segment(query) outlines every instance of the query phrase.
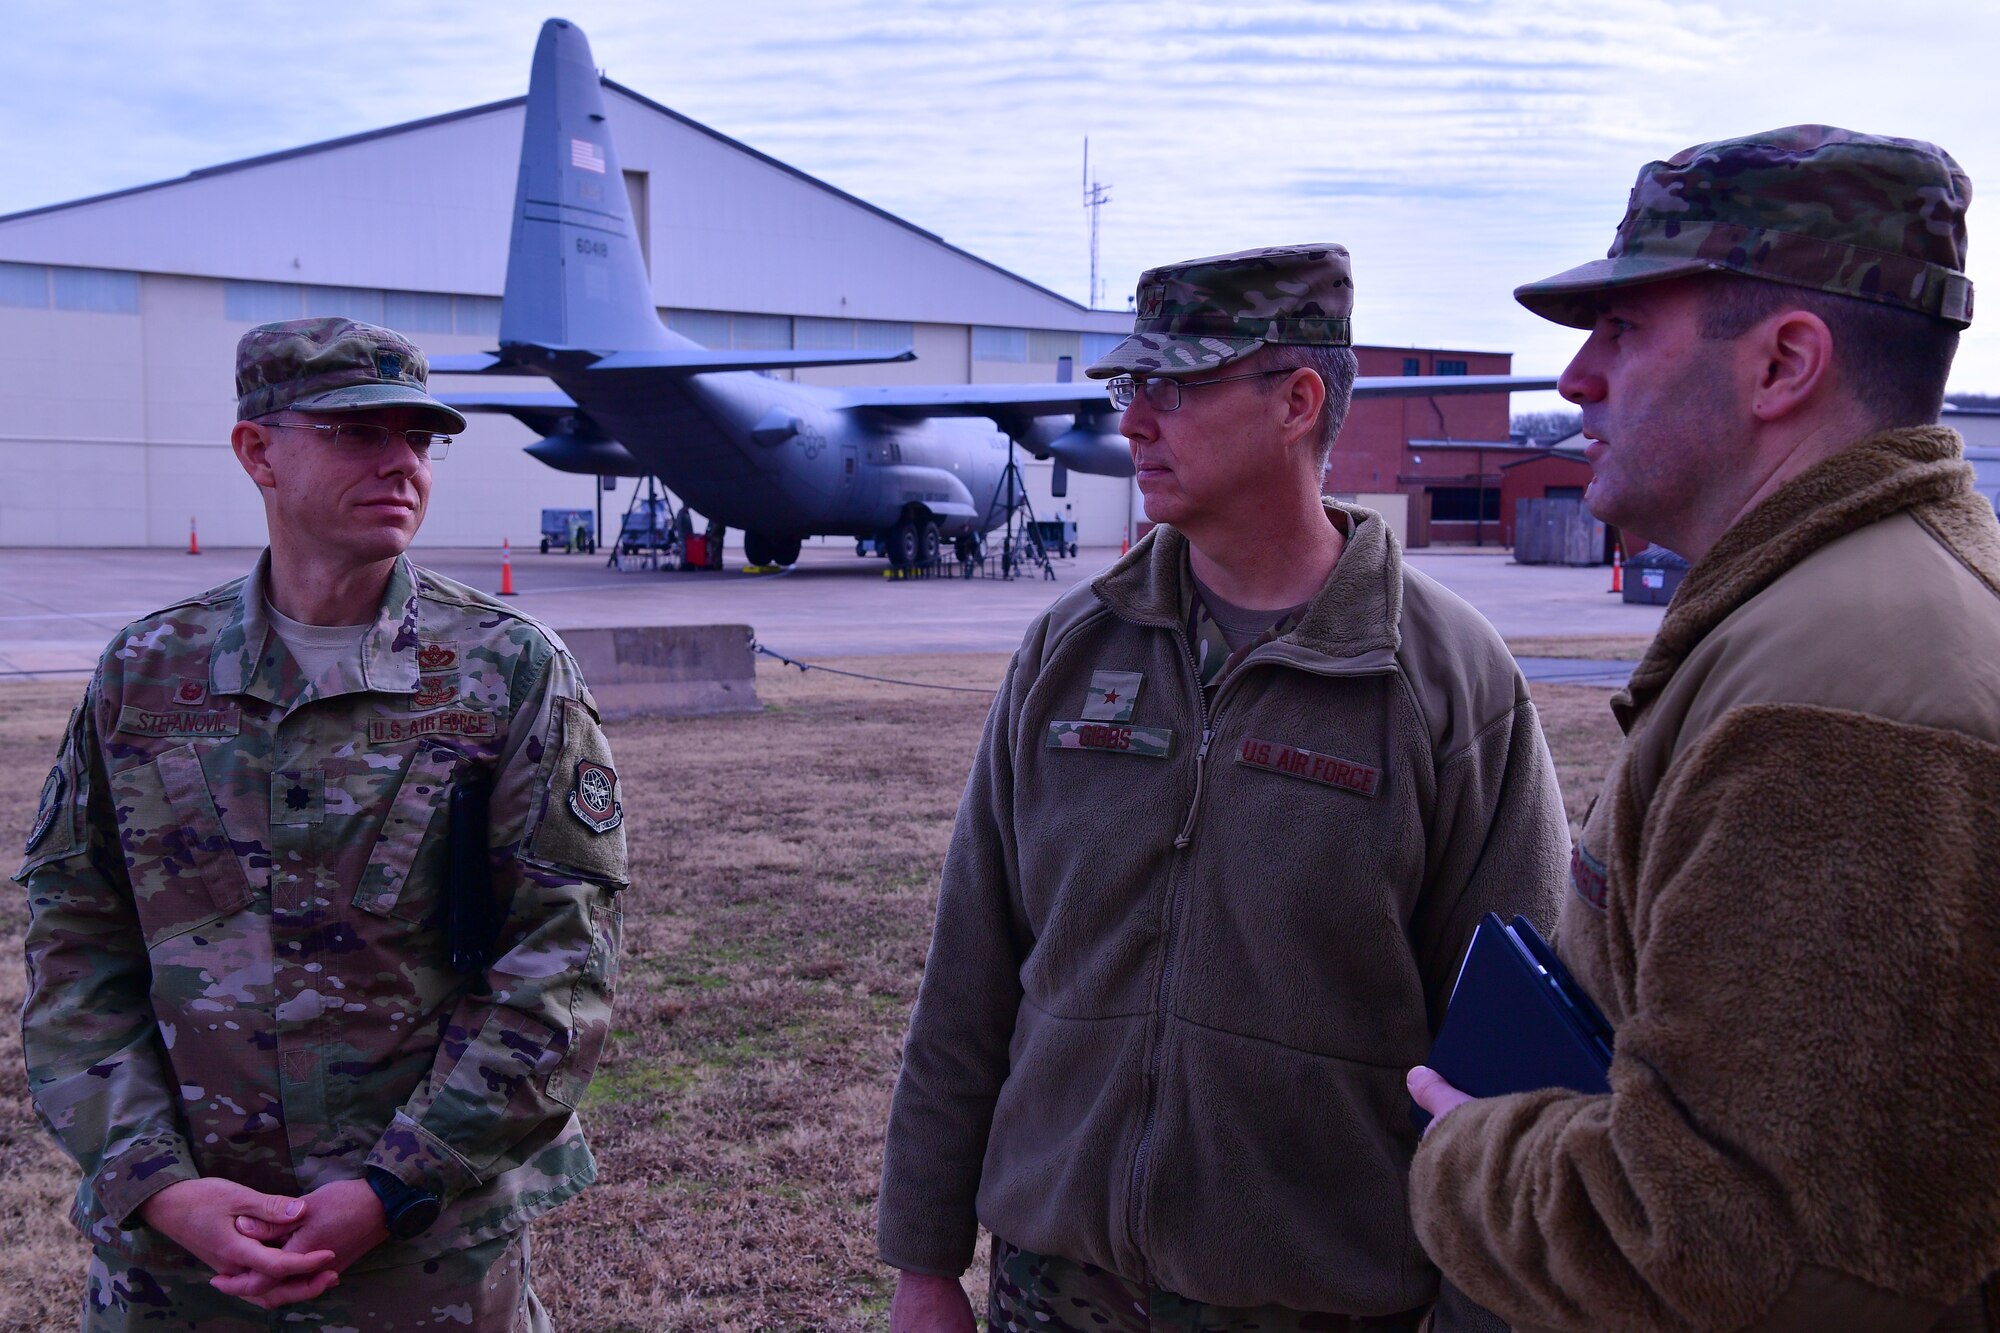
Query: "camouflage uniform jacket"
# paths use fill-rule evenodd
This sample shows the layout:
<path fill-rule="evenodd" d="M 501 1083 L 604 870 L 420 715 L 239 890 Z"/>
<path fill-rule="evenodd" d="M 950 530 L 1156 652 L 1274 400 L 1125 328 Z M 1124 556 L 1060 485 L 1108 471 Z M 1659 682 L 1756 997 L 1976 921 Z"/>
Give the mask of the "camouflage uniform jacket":
<path fill-rule="evenodd" d="M 596 1169 L 573 1113 L 606 1037 L 621 921 L 614 892 L 627 881 L 615 772 L 575 661 L 546 628 L 482 594 L 399 560 L 358 658 L 308 681 L 267 621 L 268 554 L 253 574 L 140 620 L 114 638 L 71 722 L 18 874 L 31 899 L 24 1039 L 31 1093 L 40 1116 L 83 1170 L 72 1217 L 93 1243 L 137 1258 L 180 1253 L 136 1218 L 145 1199 L 174 1181 L 213 1174 L 288 1196 L 378 1165 L 446 1202 L 441 1220 L 414 1241 L 387 1243 L 361 1261 L 371 1267 L 407 1262 L 509 1232 L 590 1184 Z M 450 787 L 475 776 L 491 781 L 490 868 L 502 924 L 483 975 L 454 972 L 443 927 Z"/>
<path fill-rule="evenodd" d="M 971 770 L 941 878 L 936 922 L 888 1124 L 878 1229 L 881 1256 L 898 1269 L 957 1275 L 970 1260 L 978 1223 L 1023 1250 L 1088 1264 L 1206 1305 L 1396 1315 L 1432 1302 L 1438 1278 L 1411 1233 L 1404 1183 L 1415 1142 L 1403 1072 L 1425 1058 L 1472 929 L 1487 910 L 1551 921 L 1568 854 L 1564 810 L 1532 703 L 1504 643 L 1470 607 L 1404 563 L 1379 514 L 1330 505 L 1349 539 L 1337 566 L 1290 630 L 1253 647 L 1206 693 L 1199 688 L 1183 598 L 1187 539 L 1162 526 L 1096 580 L 1068 591 L 1031 627 L 1013 658 Z"/>

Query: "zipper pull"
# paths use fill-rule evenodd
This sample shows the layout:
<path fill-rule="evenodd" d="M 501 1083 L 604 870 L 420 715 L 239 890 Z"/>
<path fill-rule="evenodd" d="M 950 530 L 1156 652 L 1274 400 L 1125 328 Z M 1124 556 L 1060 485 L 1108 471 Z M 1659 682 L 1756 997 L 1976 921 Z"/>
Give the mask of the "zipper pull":
<path fill-rule="evenodd" d="M 1205 761 L 1213 734 L 1213 727 L 1204 727 L 1200 744 L 1195 757 L 1197 770 L 1195 791 L 1183 824 L 1174 842 L 1175 849 L 1184 849 L 1190 844 L 1193 825 L 1202 795 L 1205 771 Z"/>

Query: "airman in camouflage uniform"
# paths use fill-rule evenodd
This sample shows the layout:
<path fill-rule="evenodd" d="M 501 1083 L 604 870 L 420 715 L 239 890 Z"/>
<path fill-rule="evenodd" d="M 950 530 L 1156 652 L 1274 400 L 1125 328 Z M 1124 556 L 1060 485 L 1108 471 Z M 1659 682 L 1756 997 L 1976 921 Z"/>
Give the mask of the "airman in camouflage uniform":
<path fill-rule="evenodd" d="M 596 1169 L 574 1114 L 607 1035 L 621 925 L 616 893 L 627 881 L 618 778 L 577 665 L 550 631 L 499 601 L 412 565 L 400 550 L 418 521 L 381 498 L 428 464 L 424 427 L 463 424 L 426 393 L 423 355 L 391 332 L 342 320 L 307 320 L 253 330 L 240 347 L 238 452 L 280 413 L 300 427 L 299 449 L 366 453 L 352 469 L 384 518 L 366 533 L 379 583 L 372 624 L 355 627 L 354 650 L 308 672 L 275 623 L 293 539 L 273 509 L 273 545 L 250 575 L 139 620 L 113 639 L 70 722 L 18 875 L 32 902 L 23 1039 L 36 1110 L 82 1170 L 72 1216 L 94 1247 L 83 1326 L 408 1328 L 443 1322 L 483 1329 L 524 1327 L 542 1318 L 528 1281 L 526 1224 L 592 1183 Z M 153 1224 L 168 1191 L 190 1182 L 218 1194 L 241 1239 L 229 1260 L 195 1254 Z M 485 865 L 451 867 L 455 820 L 469 822 Z M 314 431 L 313 426 L 396 423 L 377 441 Z M 366 1217 L 359 1235 L 331 1235 L 336 1198 Z M 469 950 L 454 918 L 489 922 Z M 350 498 L 335 490 L 314 501 L 330 514 Z"/>

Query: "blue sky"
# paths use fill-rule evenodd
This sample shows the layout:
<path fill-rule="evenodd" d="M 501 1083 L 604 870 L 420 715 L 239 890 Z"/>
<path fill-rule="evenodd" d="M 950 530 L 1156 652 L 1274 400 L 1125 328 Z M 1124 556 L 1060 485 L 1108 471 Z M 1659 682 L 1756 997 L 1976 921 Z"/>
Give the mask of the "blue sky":
<path fill-rule="evenodd" d="M 1939 141 L 1983 188 L 1971 213 L 1972 275 L 1992 313 L 1964 339 L 1953 388 L 2000 393 L 2000 104 L 1991 60 L 2000 46 L 2000 7 L 1937 0 L 1703 3 L 1461 0 L 1457 2 L 1016 0 L 830 0 L 704 4 L 583 0 L 560 11 L 587 31 L 599 63 L 618 81 L 1077 300 L 1088 290 L 1087 229 L 1080 202 L 1082 138 L 1113 201 L 1102 213 L 1102 262 L 1112 305 L 1151 263 L 1282 241 L 1340 240 L 1355 254 L 1358 338 L 1365 342 L 1514 350 L 1520 371 L 1558 370 L 1576 335 L 1528 316 L 1508 296 L 1513 285 L 1603 254 L 1638 165 L 1694 142 L 1810 120 Z M 168 177 L 202 166 L 520 94 L 543 7 L 503 0 L 375 7 L 108 0 L 89 6 L 10 0 L 0 72 L 0 213 Z"/>

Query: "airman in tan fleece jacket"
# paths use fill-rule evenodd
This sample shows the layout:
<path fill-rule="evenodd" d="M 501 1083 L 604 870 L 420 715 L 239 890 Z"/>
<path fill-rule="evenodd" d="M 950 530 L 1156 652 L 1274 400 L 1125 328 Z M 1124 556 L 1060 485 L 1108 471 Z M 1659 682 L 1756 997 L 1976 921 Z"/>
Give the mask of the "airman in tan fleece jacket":
<path fill-rule="evenodd" d="M 1838 435 L 1840 423 L 1931 419 L 1971 300 L 1962 276 L 1964 175 L 1934 146 L 1808 126 L 1699 147 L 1645 169 L 1611 258 L 1516 293 L 1531 309 L 1593 330 L 1562 381 L 1593 441 L 1592 508 L 1696 557 L 1660 631 L 1614 708 L 1627 742 L 1578 840 L 1556 947 L 1617 1029 L 1609 1095 L 1550 1090 L 1443 1106 L 1418 1070 L 1411 1085 L 1441 1117 L 1418 1153 L 1410 1185 L 1419 1237 L 1450 1279 L 1522 1331 L 1761 1330 L 1887 1333 L 2000 1328 L 1987 1277 L 2000 1267 L 2000 531 L 1951 430 L 1920 426 Z"/>

